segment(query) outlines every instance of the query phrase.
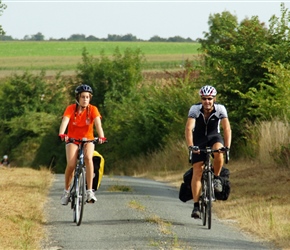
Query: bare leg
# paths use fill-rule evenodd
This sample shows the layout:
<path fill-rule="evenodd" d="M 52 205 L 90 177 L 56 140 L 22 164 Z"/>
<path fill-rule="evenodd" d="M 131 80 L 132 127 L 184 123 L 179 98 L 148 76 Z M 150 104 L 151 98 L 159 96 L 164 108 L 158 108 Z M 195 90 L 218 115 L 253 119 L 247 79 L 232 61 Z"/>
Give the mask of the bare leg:
<path fill-rule="evenodd" d="M 221 169 L 224 163 L 223 153 L 214 153 L 214 163 L 213 161 L 214 168 L 214 172 L 215 176 L 219 176 L 220 174 Z M 224 145 L 219 142 L 218 142 L 213 145 L 213 149 L 218 149 L 222 147 L 224 147 L 222 146 Z"/>
<path fill-rule="evenodd" d="M 67 164 L 65 172 L 65 188 L 67 191 L 70 187 L 70 184 L 73 177 L 73 175 L 75 168 L 77 159 L 78 145 L 76 145 L 72 143 L 66 145 L 66 154 Z"/>
<path fill-rule="evenodd" d="M 193 197 L 193 201 L 196 202 L 200 201 L 199 200 L 201 188 L 201 180 L 203 169 L 203 162 L 198 162 L 193 164 L 193 173 L 191 185 Z"/>
<path fill-rule="evenodd" d="M 85 158 L 84 158 L 86 166 L 86 172 L 87 188 L 88 190 L 92 189 L 92 182 L 94 174 L 94 169 L 92 157 L 93 157 L 94 148 L 95 148 L 93 143 L 87 143 L 85 146 L 85 153 L 84 151 Z"/>

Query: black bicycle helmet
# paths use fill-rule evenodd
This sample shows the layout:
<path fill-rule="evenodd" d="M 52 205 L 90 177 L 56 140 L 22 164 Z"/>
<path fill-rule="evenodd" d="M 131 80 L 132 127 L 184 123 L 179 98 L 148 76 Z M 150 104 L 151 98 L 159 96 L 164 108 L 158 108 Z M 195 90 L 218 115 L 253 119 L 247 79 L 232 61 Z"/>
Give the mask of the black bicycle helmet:
<path fill-rule="evenodd" d="M 75 89 L 75 94 L 77 95 L 83 92 L 88 92 L 92 94 L 93 94 L 93 90 L 92 89 L 89 85 L 83 84 L 79 86 Z"/>

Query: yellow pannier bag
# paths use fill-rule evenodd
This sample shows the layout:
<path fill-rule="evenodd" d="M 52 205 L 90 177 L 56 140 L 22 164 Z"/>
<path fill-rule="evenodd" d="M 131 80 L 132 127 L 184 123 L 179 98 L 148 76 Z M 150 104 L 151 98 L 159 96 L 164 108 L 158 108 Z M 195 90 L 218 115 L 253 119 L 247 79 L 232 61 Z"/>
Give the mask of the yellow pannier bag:
<path fill-rule="evenodd" d="M 93 156 L 94 173 L 93 184 L 92 188 L 96 191 L 100 186 L 104 171 L 104 167 L 105 161 L 102 155 L 96 151 L 94 151 Z"/>

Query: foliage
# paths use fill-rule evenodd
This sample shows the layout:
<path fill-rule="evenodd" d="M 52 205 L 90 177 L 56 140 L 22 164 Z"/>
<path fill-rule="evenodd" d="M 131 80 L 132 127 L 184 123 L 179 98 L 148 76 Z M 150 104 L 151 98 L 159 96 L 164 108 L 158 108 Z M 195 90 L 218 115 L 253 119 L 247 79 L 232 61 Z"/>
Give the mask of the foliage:
<path fill-rule="evenodd" d="M 123 56 L 117 46 L 113 55 L 112 59 L 104 55 L 104 51 L 101 52 L 100 58 L 91 56 L 84 47 L 82 57 L 82 63 L 78 64 L 77 69 L 77 77 L 78 81 L 91 86 L 94 92 L 92 102 L 105 112 L 105 97 L 110 98 L 113 102 L 120 103 L 142 79 L 141 68 L 144 59 L 140 49 L 133 50 L 129 48 L 125 49 Z"/>
<path fill-rule="evenodd" d="M 1 100 L 0 114 L 2 118 L 2 122 L 0 132 L 1 140 L 0 151 L 9 154 L 11 159 L 15 162 L 26 162 L 26 164 L 31 164 L 31 161 L 24 160 L 22 156 L 27 154 L 22 151 L 28 151 L 34 157 L 37 150 L 40 145 L 42 138 L 47 135 L 56 124 L 60 122 L 60 115 L 63 111 L 65 105 L 67 101 L 66 94 L 66 88 L 63 81 L 60 76 L 56 76 L 55 80 L 51 82 L 45 79 L 45 74 L 43 71 L 38 75 L 34 75 L 26 71 L 23 75 L 14 75 L 6 80 L 0 87 L 0 102 Z M 48 134 L 57 138 L 57 131 Z M 39 161 L 37 166 L 44 162 Z M 21 145 L 27 145 L 23 148 Z"/>
<path fill-rule="evenodd" d="M 3 4 L 1 0 L 0 1 L 0 16 L 2 16 L 3 11 L 8 7 L 4 4 Z M 3 29 L 1 25 L 0 26 L 0 35 L 5 35 L 5 31 Z"/>
<path fill-rule="evenodd" d="M 272 117 L 287 117 L 288 120 L 290 120 L 290 89 L 289 91 L 290 70 L 289 65 L 284 66 L 280 63 L 275 64 L 273 63 L 265 63 L 263 66 L 267 69 L 269 73 L 265 73 L 265 75 L 268 79 L 269 84 L 265 84 L 264 82 L 258 83 L 256 87 L 252 87 L 244 94 L 240 92 L 240 97 L 246 100 L 250 104 L 245 108 L 248 112 L 249 115 L 253 115 L 263 120 L 268 120 Z"/>
<path fill-rule="evenodd" d="M 110 138 L 110 153 L 106 155 L 106 160 L 112 168 L 118 168 L 118 162 L 134 158 L 140 155 L 149 155 L 162 147 L 167 143 L 169 139 L 184 137 L 184 128 L 189 108 L 196 99 L 193 95 L 195 86 L 189 79 L 192 69 L 189 64 L 187 68 L 175 74 L 179 76 L 183 74 L 184 78 L 172 78 L 172 82 L 161 82 L 156 81 L 146 84 L 141 85 L 124 98 L 121 106 L 110 98 L 106 102 L 106 107 L 108 107 L 110 115 L 106 123 L 107 136 Z"/>
<path fill-rule="evenodd" d="M 203 79 L 207 79 L 207 83 L 214 85 L 217 89 L 220 97 L 219 98 L 227 107 L 229 111 L 233 129 L 233 133 L 234 143 L 238 143 L 245 137 L 243 125 L 247 119 L 253 122 L 257 119 L 269 119 L 277 115 L 281 117 L 287 113 L 289 114 L 289 82 L 290 82 L 288 65 L 290 60 L 290 45 L 289 41 L 290 19 L 290 14 L 281 3 L 281 19 L 274 16 L 269 20 L 270 24 L 268 30 L 264 23 L 260 22 L 257 16 L 245 19 L 238 23 L 237 18 L 226 11 L 220 14 L 211 15 L 209 19 L 209 32 L 205 33 L 205 38 L 199 40 L 201 44 L 201 52 L 205 54 L 205 63 L 201 73 Z"/>
<path fill-rule="evenodd" d="M 40 32 L 37 33 L 37 34 L 29 36 L 30 35 L 25 35 L 23 40 L 28 41 L 44 41 L 44 37 L 45 38 L 43 34 Z"/>

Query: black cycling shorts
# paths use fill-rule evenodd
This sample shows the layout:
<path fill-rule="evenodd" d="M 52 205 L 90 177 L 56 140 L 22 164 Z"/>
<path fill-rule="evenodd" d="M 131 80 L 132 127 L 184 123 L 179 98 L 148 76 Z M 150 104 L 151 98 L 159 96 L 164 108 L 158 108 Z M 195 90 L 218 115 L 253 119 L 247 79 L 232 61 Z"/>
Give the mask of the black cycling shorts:
<path fill-rule="evenodd" d="M 195 142 L 194 140 L 194 146 L 199 146 L 199 148 L 204 149 L 207 147 L 212 147 L 215 143 L 219 142 L 224 145 L 224 141 L 221 135 L 222 134 L 214 134 L 216 135 L 211 135 L 203 137 L 204 138 L 199 138 L 199 140 Z M 193 152 L 191 162 L 192 164 L 198 162 L 205 161 L 206 159 L 206 153 L 202 152 L 199 153 L 201 154 L 194 154 Z"/>

